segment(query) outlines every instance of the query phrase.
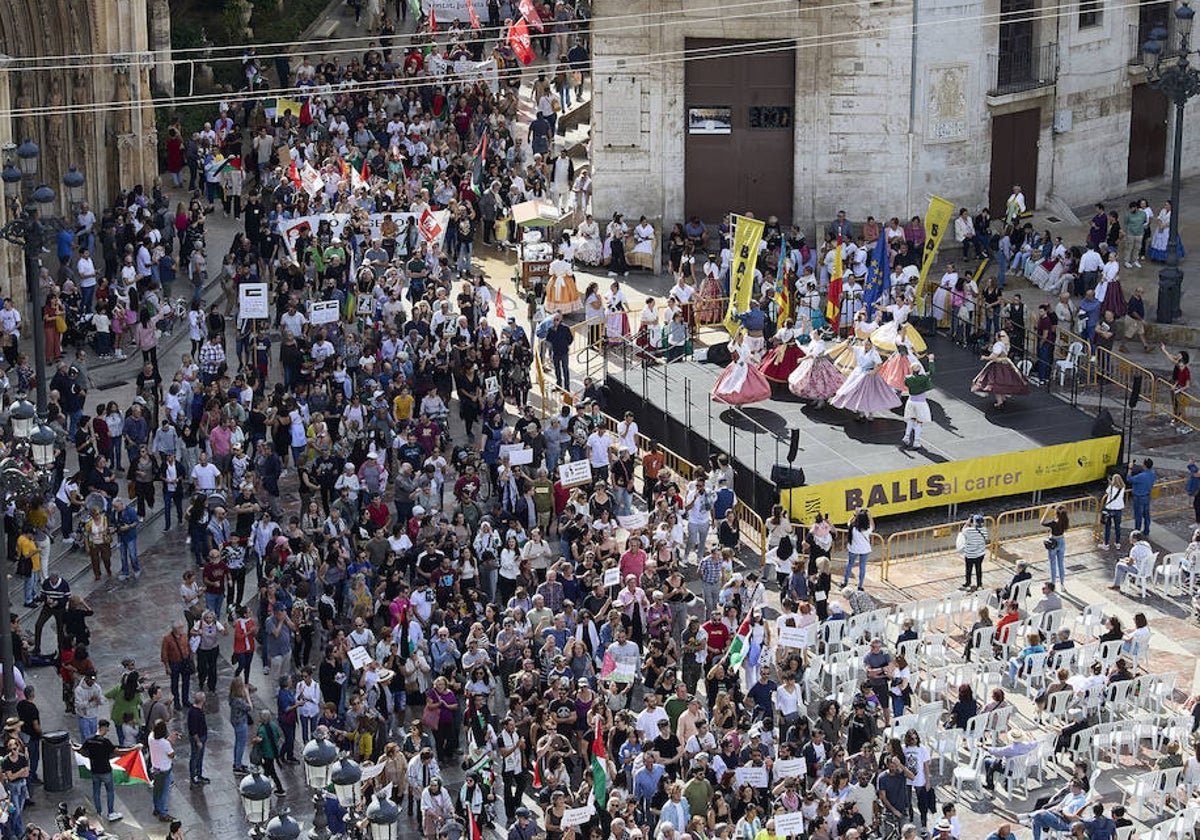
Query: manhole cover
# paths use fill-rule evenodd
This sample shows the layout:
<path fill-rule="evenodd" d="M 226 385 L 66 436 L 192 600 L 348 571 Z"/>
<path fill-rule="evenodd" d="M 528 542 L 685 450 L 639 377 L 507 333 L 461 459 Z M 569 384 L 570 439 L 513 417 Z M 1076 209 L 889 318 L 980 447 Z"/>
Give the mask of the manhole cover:
<path fill-rule="evenodd" d="M 1048 216 L 1047 221 L 1051 223 L 1058 223 L 1062 220 L 1055 216 Z"/>

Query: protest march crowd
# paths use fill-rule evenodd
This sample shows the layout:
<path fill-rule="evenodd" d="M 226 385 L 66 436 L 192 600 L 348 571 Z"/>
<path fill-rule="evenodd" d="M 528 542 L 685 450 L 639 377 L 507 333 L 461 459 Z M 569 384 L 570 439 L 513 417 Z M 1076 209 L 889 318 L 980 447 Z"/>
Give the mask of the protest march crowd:
<path fill-rule="evenodd" d="M 972 719 L 1007 707 L 1000 681 L 956 681 L 930 728 L 918 692 L 918 631 L 910 619 L 892 645 L 864 579 L 873 521 L 856 515 L 844 540 L 825 517 L 800 525 L 777 506 L 768 520 L 770 577 L 742 555 L 732 468 L 723 456 L 692 476 L 675 473 L 632 415 L 606 419 L 603 386 L 588 380 L 559 410 L 546 412 L 547 372 L 570 394 L 572 351 L 634 333 L 642 344 L 680 348 L 729 294 L 730 226 L 712 232 L 694 218 L 668 236 L 669 266 L 677 278 L 665 320 L 651 301 L 631 331 L 622 280 L 639 255 L 653 254 L 655 231 L 643 217 L 631 232 L 618 212 L 603 233 L 589 213 L 589 173 L 572 161 L 556 122 L 584 84 L 586 9 L 561 2 L 516 15 L 535 34 L 512 38 L 511 8 L 488 2 L 488 25 L 506 27 L 486 61 L 483 38 L 456 23 L 403 40 L 378 8 L 378 42 L 348 62 L 302 58 L 279 79 L 295 100 L 259 91 L 268 72 L 249 50 L 243 64 L 249 87 L 188 138 L 177 121 L 168 129 L 166 178 L 191 196 L 174 204 L 164 183 L 133 187 L 95 216 L 86 205 L 57 245 L 58 267 L 43 272 L 41 310 L 59 455 L 47 498 L 21 499 L 7 530 L 26 606 L 39 609 L 32 637 L 17 626 L 17 663 L 58 668 L 65 711 L 78 719 L 78 761 L 93 783 L 93 807 L 63 817 L 63 836 L 93 837 L 124 818 L 114 807 L 114 783 L 149 782 L 153 813 L 175 838 L 197 834 L 170 813 L 186 755 L 189 795 L 204 795 L 209 725 L 233 734 L 232 764 L 214 775 L 221 786 L 261 772 L 282 796 L 310 739 L 325 738 L 363 765 L 363 800 L 382 790 L 427 840 L 497 831 L 512 840 L 763 839 L 960 836 L 954 801 L 937 804 L 930 744 L 950 730 L 954 754 Z M 819 250 L 768 220 L 755 305 L 741 315 L 740 393 L 751 357 L 780 381 L 806 370 L 804 398 L 837 401 L 843 379 L 869 380 L 873 335 L 912 348 L 905 329 L 924 233 L 921 222 L 854 225 L 839 213 Z M 962 254 L 997 258 L 1001 274 L 984 289 L 950 265 L 932 298 L 933 313 L 965 341 L 979 307 L 988 338 L 1026 328 L 1020 295 L 1001 296 L 1006 271 L 1084 278 L 1043 314 L 1049 327 L 1082 311 L 1089 340 L 1126 316 L 1128 338 L 1144 340 L 1144 308 L 1122 296 L 1116 268 L 1061 270 L 1070 253 L 1017 225 L 1023 204 L 996 236 L 984 213 L 961 231 Z M 61 544 L 87 553 L 95 582 L 115 575 L 137 598 L 139 533 L 161 506 L 163 532 L 180 540 L 178 600 L 160 643 L 161 668 L 126 657 L 121 673 L 98 673 L 88 652 L 90 607 L 50 561 Z M 517 243 L 512 205 L 539 198 L 576 213 L 576 233 L 554 244 L 558 263 L 525 317 L 474 266 L 475 247 Z M 22 813 L 39 778 L 40 708 L 51 702 L 17 676 L 21 700 L 6 729 L 4 836 L 26 836 Z M 1057 608 L 1009 603 L 1026 574 L 999 594 L 1006 614 L 984 635 L 996 603 L 958 604 L 979 617 L 969 637 L 1015 683 L 1044 642 L 1003 628 Z M 1029 819 L 1035 835 L 1083 820 L 1092 840 L 1111 840 L 1124 811 L 1091 811 L 1087 758 L 1078 754 L 1071 781 Z M 8 405 L 40 375 L 22 349 L 22 317 L 8 300 L 0 312 Z M 141 353 L 131 405 L 96 397 L 88 361 Z M 1014 730 L 988 753 L 988 780 L 1008 778 L 1030 735 Z M 217 268 L 205 223 L 220 212 L 241 227 Z M 1106 673 L 1099 683 L 1070 687 L 1072 726 L 1095 718 L 1088 689 L 1117 679 Z M 890 316 L 868 319 L 862 286 L 874 253 L 891 272 L 865 300 Z M 609 293 L 575 287 L 575 260 L 610 272 Z M 331 831 L 367 829 L 365 818 L 325 797 Z M 842 332 L 856 335 L 829 354 L 844 369 L 814 376 L 816 349 Z M 552 61 L 526 93 L 520 69 L 535 48 Z M 563 319 L 579 312 L 598 328 L 581 337 Z M 867 414 L 887 407 L 848 399 L 845 407 Z M 186 330 L 180 353 L 158 351 Z M 915 358 L 899 382 L 925 372 Z M 857 664 L 832 667 L 836 649 Z M 776 253 L 791 267 L 781 286 Z M 520 127 L 523 96 L 534 117 Z"/>

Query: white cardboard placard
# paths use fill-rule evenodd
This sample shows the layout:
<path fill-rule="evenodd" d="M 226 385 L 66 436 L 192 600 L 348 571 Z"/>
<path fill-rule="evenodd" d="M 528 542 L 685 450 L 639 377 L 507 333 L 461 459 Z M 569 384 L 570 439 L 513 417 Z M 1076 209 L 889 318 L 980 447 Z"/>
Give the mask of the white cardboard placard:
<path fill-rule="evenodd" d="M 269 288 L 267 283 L 244 283 L 238 286 L 239 319 L 252 319 L 269 318 L 270 312 Z"/>
<path fill-rule="evenodd" d="M 572 487 L 592 482 L 592 472 L 590 464 L 585 458 L 581 460 L 560 464 L 558 468 L 561 483 L 565 487 Z"/>

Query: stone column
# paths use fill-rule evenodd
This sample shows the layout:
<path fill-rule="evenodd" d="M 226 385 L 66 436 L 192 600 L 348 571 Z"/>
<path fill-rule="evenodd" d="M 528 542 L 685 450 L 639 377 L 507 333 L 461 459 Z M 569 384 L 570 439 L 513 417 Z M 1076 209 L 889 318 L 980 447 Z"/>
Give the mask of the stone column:
<path fill-rule="evenodd" d="M 170 13 L 169 0 L 148 0 L 149 32 L 149 47 L 154 55 L 153 83 L 155 92 L 173 98 L 175 90 L 174 69 L 172 60 L 170 30 L 171 17 Z"/>
<path fill-rule="evenodd" d="M 0 295 L 13 297 L 15 306 L 23 312 L 25 305 L 25 286 L 23 274 L 23 255 L 20 247 L 0 240 Z M 0 54 L 0 114 L 8 113 L 13 106 L 10 83 L 12 73 L 10 60 L 8 56 Z M 14 124 L 12 118 L 0 118 L 0 150 L 5 150 L 0 157 L 0 167 L 4 164 L 12 153 L 6 150 L 12 149 L 17 141 L 14 138 Z M 12 219 L 7 200 L 0 199 L 0 227 Z"/>

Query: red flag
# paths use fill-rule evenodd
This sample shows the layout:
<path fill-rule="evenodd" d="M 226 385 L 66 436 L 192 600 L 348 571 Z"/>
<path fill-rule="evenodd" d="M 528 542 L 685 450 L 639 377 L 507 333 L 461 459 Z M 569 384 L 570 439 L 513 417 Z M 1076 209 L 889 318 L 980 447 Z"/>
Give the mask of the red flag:
<path fill-rule="evenodd" d="M 360 175 L 363 181 L 365 182 L 369 181 L 371 174 L 370 168 L 367 160 L 365 157 L 362 163 Z"/>
<path fill-rule="evenodd" d="M 496 297 L 496 316 L 502 319 L 507 318 L 504 306 L 503 295 L 498 290 Z"/>
<path fill-rule="evenodd" d="M 508 38 L 509 45 L 520 62 L 525 65 L 531 64 L 535 57 L 531 44 L 529 29 L 525 19 L 521 18 L 510 28 Z"/>
<path fill-rule="evenodd" d="M 430 31 L 434 33 L 438 32 L 437 31 L 437 23 L 435 15 L 435 9 L 432 5 L 430 6 L 429 17 Z"/>
<path fill-rule="evenodd" d="M 533 0 L 519 0 L 519 10 L 524 18 L 539 31 L 544 31 L 545 27 L 538 13 Z"/>
<path fill-rule="evenodd" d="M 481 26 L 479 18 L 473 6 L 472 0 L 467 0 L 467 8 L 472 28 L 476 30 L 480 30 Z"/>
<path fill-rule="evenodd" d="M 532 785 L 535 790 L 541 788 L 543 784 L 540 772 L 540 762 L 535 756 L 533 770 L 533 778 Z"/>
<path fill-rule="evenodd" d="M 301 189 L 301 179 L 298 172 L 295 158 L 291 159 L 288 176 L 290 181 L 292 182 L 296 189 Z"/>
<path fill-rule="evenodd" d="M 308 98 L 307 98 L 302 102 L 299 118 L 299 122 L 301 126 L 306 126 L 311 125 L 313 121 L 311 109 Z"/>

